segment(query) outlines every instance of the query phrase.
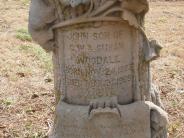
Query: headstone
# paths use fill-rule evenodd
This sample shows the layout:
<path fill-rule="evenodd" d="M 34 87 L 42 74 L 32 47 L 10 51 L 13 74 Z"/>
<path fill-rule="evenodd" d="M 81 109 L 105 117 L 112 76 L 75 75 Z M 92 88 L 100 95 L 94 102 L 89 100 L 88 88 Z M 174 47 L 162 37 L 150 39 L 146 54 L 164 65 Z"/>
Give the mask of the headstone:
<path fill-rule="evenodd" d="M 30 9 L 29 30 L 34 40 L 38 42 L 45 50 L 53 52 L 54 74 L 55 80 L 56 102 L 56 115 L 52 132 L 49 138 L 142 138 L 167 138 L 167 133 L 166 128 L 168 121 L 167 114 L 164 110 L 160 98 L 159 90 L 152 84 L 150 76 L 150 62 L 158 57 L 161 46 L 154 40 L 149 41 L 144 31 L 144 17 L 149 8 L 147 0 L 63 0 L 54 0 L 50 1 L 38 0 L 32 0 Z"/>

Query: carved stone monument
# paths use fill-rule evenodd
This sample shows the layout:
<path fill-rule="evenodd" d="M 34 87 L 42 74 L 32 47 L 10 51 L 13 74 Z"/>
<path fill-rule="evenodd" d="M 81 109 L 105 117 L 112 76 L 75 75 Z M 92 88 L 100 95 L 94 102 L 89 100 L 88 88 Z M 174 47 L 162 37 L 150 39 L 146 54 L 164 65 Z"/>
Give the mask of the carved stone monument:
<path fill-rule="evenodd" d="M 54 74 L 55 80 L 56 102 L 56 115 L 52 133 L 49 138 L 167 138 L 167 133 L 166 128 L 168 121 L 167 114 L 164 110 L 160 100 L 159 92 L 155 86 L 151 83 L 150 66 L 150 62 L 158 57 L 161 47 L 153 40 L 149 41 L 144 31 L 144 19 L 145 15 L 148 11 L 149 7 L 147 0 L 32 0 L 30 9 L 29 30 L 34 40 L 38 42 L 45 50 L 53 52 Z"/>

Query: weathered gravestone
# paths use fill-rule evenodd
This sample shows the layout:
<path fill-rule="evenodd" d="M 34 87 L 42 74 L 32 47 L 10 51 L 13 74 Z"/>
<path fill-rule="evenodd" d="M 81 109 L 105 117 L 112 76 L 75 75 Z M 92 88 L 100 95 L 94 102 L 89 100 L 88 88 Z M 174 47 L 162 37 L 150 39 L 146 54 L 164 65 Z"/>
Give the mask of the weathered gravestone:
<path fill-rule="evenodd" d="M 151 61 L 157 58 L 161 47 L 153 40 L 149 42 L 144 31 L 144 17 L 149 8 L 147 0 L 32 0 L 30 11 L 29 29 L 34 40 L 38 42 L 45 50 L 53 52 L 54 71 L 56 96 L 56 115 L 51 138 L 167 138 L 166 126 L 168 121 L 166 112 L 162 108 L 158 90 L 151 84 L 150 71 L 149 65 Z"/>

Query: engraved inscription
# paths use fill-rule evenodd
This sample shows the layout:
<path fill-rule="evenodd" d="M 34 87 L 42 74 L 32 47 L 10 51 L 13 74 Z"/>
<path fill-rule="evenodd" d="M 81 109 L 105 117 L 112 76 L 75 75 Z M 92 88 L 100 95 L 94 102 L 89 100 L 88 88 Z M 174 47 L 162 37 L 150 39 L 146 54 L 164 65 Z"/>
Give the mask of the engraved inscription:
<path fill-rule="evenodd" d="M 66 86 L 64 90 L 67 96 L 68 103 L 87 104 L 93 99 L 101 97 L 120 96 L 122 100 L 121 103 L 129 103 L 132 99 L 132 95 L 133 87 L 132 89 L 134 75 L 133 74 L 132 46 L 131 35 L 131 29 L 128 27 L 124 27 L 125 24 L 119 24 L 115 26 L 107 24 L 98 28 L 84 28 L 86 27 L 73 29 L 62 32 L 63 39 L 62 44 L 64 40 L 64 45 L 62 50 L 64 54 L 63 58 L 64 62 L 63 70 L 64 74 L 63 86 Z"/>

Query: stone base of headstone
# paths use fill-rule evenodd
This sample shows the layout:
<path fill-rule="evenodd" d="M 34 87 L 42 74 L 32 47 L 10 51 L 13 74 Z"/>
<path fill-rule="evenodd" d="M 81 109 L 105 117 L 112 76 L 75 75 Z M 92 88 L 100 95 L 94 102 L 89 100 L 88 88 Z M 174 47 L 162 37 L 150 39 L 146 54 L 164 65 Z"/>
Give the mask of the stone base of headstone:
<path fill-rule="evenodd" d="M 101 109 L 103 108 L 94 109 L 89 115 L 89 107 L 87 106 L 70 105 L 63 102 L 61 102 L 58 106 L 56 110 L 57 121 L 54 127 L 53 134 L 49 137 L 52 138 L 151 138 L 150 119 L 150 107 L 144 102 L 136 102 L 132 104 L 126 105 L 119 105 L 119 112 L 117 108 L 110 109 L 112 108 L 107 108 Z"/>

